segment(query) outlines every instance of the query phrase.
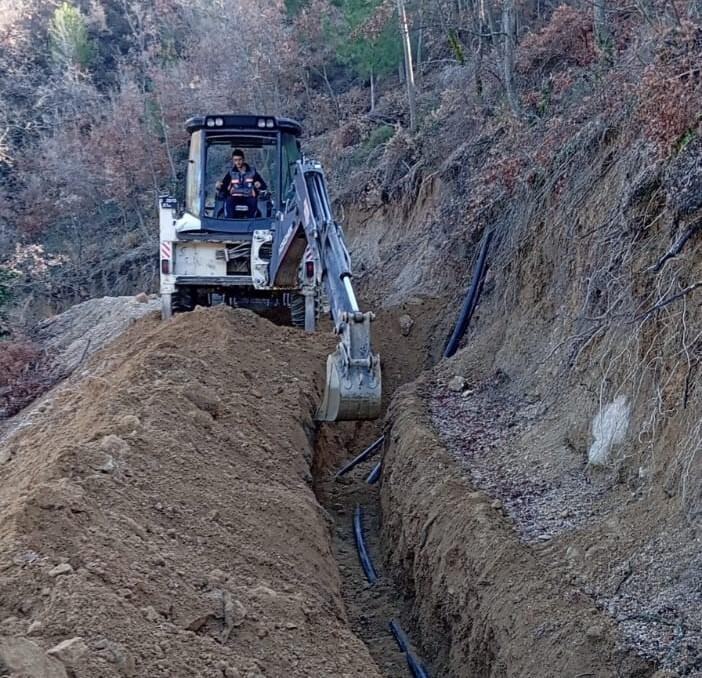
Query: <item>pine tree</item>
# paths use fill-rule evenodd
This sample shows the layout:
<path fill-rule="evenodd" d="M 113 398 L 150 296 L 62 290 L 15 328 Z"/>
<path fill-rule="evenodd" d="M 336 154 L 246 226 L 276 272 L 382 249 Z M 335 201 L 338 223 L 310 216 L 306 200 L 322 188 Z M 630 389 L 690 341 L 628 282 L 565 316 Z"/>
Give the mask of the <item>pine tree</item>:
<path fill-rule="evenodd" d="M 54 12 L 49 27 L 50 46 L 53 59 L 59 68 L 70 68 L 82 72 L 88 71 L 94 63 L 95 55 L 95 48 L 89 36 L 85 20 L 79 9 L 67 2 L 63 2 Z"/>

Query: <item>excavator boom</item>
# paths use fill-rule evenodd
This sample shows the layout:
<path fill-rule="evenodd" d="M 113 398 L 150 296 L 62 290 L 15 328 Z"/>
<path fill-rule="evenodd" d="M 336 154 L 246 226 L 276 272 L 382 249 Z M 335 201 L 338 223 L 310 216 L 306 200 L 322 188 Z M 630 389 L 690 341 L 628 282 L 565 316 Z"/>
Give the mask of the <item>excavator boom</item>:
<path fill-rule="evenodd" d="M 379 356 L 372 351 L 370 324 L 375 316 L 370 312 L 362 312 L 359 308 L 351 282 L 352 278 L 349 255 L 340 225 L 334 220 L 324 175 L 320 164 L 310 160 L 298 160 L 295 165 L 293 177 L 296 197 L 296 205 L 294 217 L 282 237 L 281 243 L 286 253 L 290 252 L 294 260 L 299 254 L 294 244 L 303 238 L 321 269 L 321 282 L 328 298 L 335 332 L 340 338 L 336 350 L 327 360 L 327 371 L 324 397 L 317 413 L 317 419 L 323 421 L 351 420 L 376 418 L 380 414 L 381 394 L 381 373 Z M 276 280 L 277 275 L 289 265 L 284 254 L 271 267 L 271 279 Z"/>

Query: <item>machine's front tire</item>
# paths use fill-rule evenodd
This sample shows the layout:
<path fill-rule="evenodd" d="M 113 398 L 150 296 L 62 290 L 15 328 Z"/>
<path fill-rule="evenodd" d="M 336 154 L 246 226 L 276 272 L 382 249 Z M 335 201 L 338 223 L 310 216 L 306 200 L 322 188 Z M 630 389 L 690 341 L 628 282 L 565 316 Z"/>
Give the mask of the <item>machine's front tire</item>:
<path fill-rule="evenodd" d="M 297 294 L 292 295 L 289 308 L 290 310 L 290 317 L 292 325 L 301 329 L 305 327 L 305 302 L 306 298 L 303 294 Z"/>
<path fill-rule="evenodd" d="M 175 292 L 170 296 L 172 297 L 171 304 L 172 313 L 188 312 L 193 310 L 195 305 L 192 293 L 189 288 L 176 288 Z"/>
<path fill-rule="evenodd" d="M 192 287 L 177 287 L 175 291 L 171 296 L 171 307 L 172 313 L 190 312 L 197 306 L 210 307 L 210 298 L 209 294 L 201 289 Z"/>
<path fill-rule="evenodd" d="M 324 311 L 325 301 L 322 291 L 319 287 L 315 287 L 313 294 L 307 295 L 300 293 L 293 293 L 290 304 L 290 316 L 292 325 L 310 332 L 316 331 L 318 321 Z"/>

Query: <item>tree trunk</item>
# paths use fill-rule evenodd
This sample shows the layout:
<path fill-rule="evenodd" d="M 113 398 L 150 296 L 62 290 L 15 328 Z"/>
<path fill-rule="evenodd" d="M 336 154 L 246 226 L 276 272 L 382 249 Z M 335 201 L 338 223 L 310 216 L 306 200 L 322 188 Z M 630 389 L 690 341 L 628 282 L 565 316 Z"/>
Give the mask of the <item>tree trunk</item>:
<path fill-rule="evenodd" d="M 416 112 L 415 89 L 414 75 L 412 59 L 412 51 L 409 33 L 409 29 L 405 7 L 404 0 L 397 0 L 398 14 L 403 42 L 405 72 L 405 76 L 410 114 L 410 130 L 414 131 L 416 127 Z"/>
<path fill-rule="evenodd" d="M 375 109 L 375 83 L 373 69 L 371 66 L 370 73 L 370 113 L 373 113 Z"/>
<path fill-rule="evenodd" d="M 503 5 L 502 18 L 503 46 L 503 75 L 504 85 L 509 105 L 513 113 L 518 117 L 520 113 L 518 100 L 514 86 L 514 45 L 515 23 L 514 0 L 504 0 Z"/>
<path fill-rule="evenodd" d="M 494 18 L 490 4 L 490 0 L 480 0 L 480 20 L 481 26 L 489 28 L 490 38 L 491 43 L 497 37 L 498 33 Z"/>
<path fill-rule="evenodd" d="M 422 61 L 422 57 L 423 37 L 424 33 L 423 29 L 424 19 L 424 8 L 423 3 L 420 2 L 418 13 L 418 18 L 419 26 L 416 45 L 415 65 L 416 75 L 421 83 L 422 69 L 421 65 Z"/>
<path fill-rule="evenodd" d="M 612 43 L 607 24 L 605 2 L 605 0 L 594 0 L 593 4 L 594 12 L 594 30 L 595 44 L 598 56 L 603 61 L 609 61 L 611 58 L 611 51 Z"/>
<path fill-rule="evenodd" d="M 340 106 L 336 95 L 332 87 L 328 77 L 326 67 L 326 63 L 322 67 L 322 75 L 328 91 L 333 102 L 335 109 L 337 117 L 337 122 L 341 123 L 342 116 Z"/>
<path fill-rule="evenodd" d="M 485 38 L 483 35 L 484 26 L 482 24 L 478 24 L 479 37 L 478 38 L 478 49 L 476 54 L 474 75 L 475 91 L 476 96 L 481 100 L 483 96 L 483 89 L 482 72 Z"/>
<path fill-rule="evenodd" d="M 177 173 L 169 139 L 169 133 L 163 109 L 161 98 L 158 89 L 155 87 L 155 97 L 159 110 L 160 124 L 163 137 L 163 141 L 171 173 L 173 194 L 175 194 L 177 186 Z"/>
<path fill-rule="evenodd" d="M 483 92 L 483 82 L 482 78 L 483 62 L 490 30 L 487 15 L 489 11 L 489 7 L 487 7 L 487 0 L 477 0 L 472 5 L 472 13 L 474 30 L 478 37 L 478 43 L 475 58 L 475 69 L 474 73 L 475 93 L 478 98 L 482 100 Z"/>

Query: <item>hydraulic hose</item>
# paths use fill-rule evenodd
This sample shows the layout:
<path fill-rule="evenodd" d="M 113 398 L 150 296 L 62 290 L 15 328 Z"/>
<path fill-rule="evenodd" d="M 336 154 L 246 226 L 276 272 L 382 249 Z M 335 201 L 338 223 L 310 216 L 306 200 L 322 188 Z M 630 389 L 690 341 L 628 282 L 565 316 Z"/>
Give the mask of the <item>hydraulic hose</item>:
<path fill-rule="evenodd" d="M 338 471 L 334 476 L 339 477 L 345 474 L 377 451 L 384 441 L 384 435 L 381 436 L 356 457 L 349 462 Z"/>
<path fill-rule="evenodd" d="M 447 358 L 453 356 L 457 350 L 460 342 L 469 324 L 481 292 L 488 250 L 494 231 L 489 231 L 484 238 L 478 258 L 475 265 L 469 290 L 465 297 L 463 305 L 452 335 L 447 344 L 444 351 L 444 357 Z"/>
<path fill-rule="evenodd" d="M 360 561 L 365 574 L 370 584 L 375 584 L 378 579 L 377 575 L 367 549 L 363 532 L 362 517 L 362 510 L 360 506 L 357 506 L 354 513 L 353 524 L 355 537 Z"/>
<path fill-rule="evenodd" d="M 380 477 L 382 465 L 382 459 L 376 465 L 368 476 L 366 482 L 367 484 L 371 485 L 376 483 Z"/>

